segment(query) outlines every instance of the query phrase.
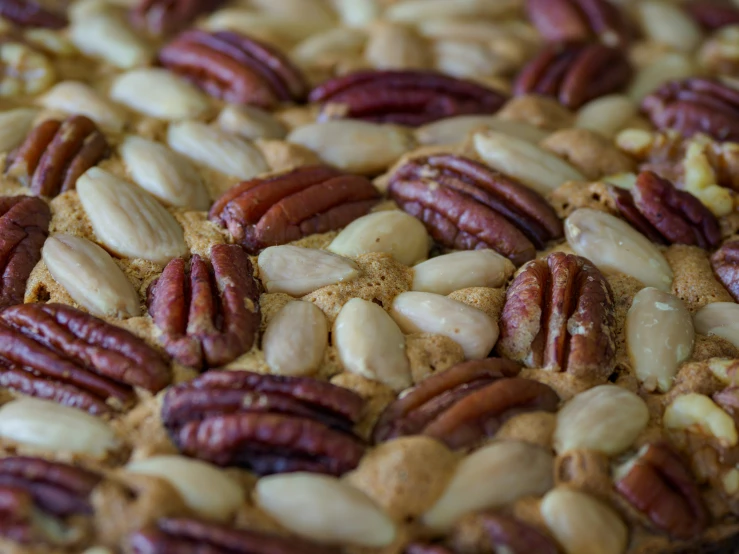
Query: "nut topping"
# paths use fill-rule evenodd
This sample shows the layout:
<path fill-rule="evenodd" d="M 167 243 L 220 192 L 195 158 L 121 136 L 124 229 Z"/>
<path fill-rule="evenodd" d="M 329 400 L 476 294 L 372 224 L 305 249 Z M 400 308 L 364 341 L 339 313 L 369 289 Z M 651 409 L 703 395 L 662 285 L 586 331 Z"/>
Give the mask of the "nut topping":
<path fill-rule="evenodd" d="M 614 300 L 610 285 L 600 271 L 585 258 L 556 252 L 543 259 L 534 260 L 525 265 L 507 290 L 506 301 L 500 320 L 501 334 L 497 349 L 502 355 L 523 363 L 528 367 L 541 368 L 553 371 L 566 371 L 577 377 L 603 382 L 609 377 L 615 365 Z"/>
<path fill-rule="evenodd" d="M 553 541 L 547 536 L 532 526 L 519 520 L 512 516 L 494 512 L 481 512 L 469 516 L 462 519 L 452 532 L 449 542 L 454 546 L 454 552 L 461 554 L 469 552 L 487 552 L 511 554 L 557 554 L 558 550 Z M 407 551 L 406 554 L 414 554 L 414 551 Z"/>
<path fill-rule="evenodd" d="M 225 0 L 188 0 L 172 2 L 168 0 L 140 0 L 131 12 L 130 19 L 134 26 L 153 35 L 165 35 L 179 31 L 187 27 L 199 16 L 214 11 L 223 4 Z"/>
<path fill-rule="evenodd" d="M 50 11 L 46 9 L 34 0 L 0 0 L 0 17 L 5 19 L 21 27 L 38 27 L 52 29 L 60 29 L 66 27 L 68 22 L 66 17 L 62 14 Z"/>
<path fill-rule="evenodd" d="M 735 240 L 724 243 L 711 257 L 711 263 L 715 274 L 718 279 L 731 294 L 734 299 L 739 302 L 739 241 Z"/>
<path fill-rule="evenodd" d="M 255 341 L 261 319 L 259 304 L 259 287 L 253 276 L 253 268 L 248 256 L 240 246 L 219 244 L 212 247 L 210 264 L 198 255 L 193 255 L 188 268 L 185 259 L 175 258 L 166 266 L 162 274 L 151 286 L 148 300 L 149 312 L 163 335 L 161 339 L 168 353 L 182 364 L 199 369 L 223 366 L 249 350 Z"/>
<path fill-rule="evenodd" d="M 492 248 L 519 265 L 533 258 L 537 249 L 543 249 L 547 242 L 562 236 L 561 223 L 553 209 L 539 194 L 500 173 L 491 171 L 483 165 L 468 159 L 450 155 L 442 154 L 412 160 L 400 167 L 391 177 L 388 191 L 390 196 L 407 212 L 423 221 L 432 237 L 445 247 L 466 250 Z"/>
<path fill-rule="evenodd" d="M 273 374 L 293 376 L 307 376 L 315 372 L 321 364 L 328 344 L 329 329 L 325 315 L 315 304 L 305 301 L 294 301 L 287 304 L 271 319 L 263 335 L 262 346 L 266 361 Z"/>
<path fill-rule="evenodd" d="M 727 26 L 739 25 L 739 9 L 736 5 L 729 1 L 719 0 L 692 0 L 685 4 L 685 8 L 692 17 L 704 28 L 712 31 Z"/>
<path fill-rule="evenodd" d="M 85 116 L 75 115 L 63 121 L 47 120 L 33 129 L 19 148 L 11 155 L 7 170 L 7 175 L 16 178 L 24 185 L 30 187 L 33 194 L 53 197 L 61 193 L 75 188 L 77 179 L 86 171 L 108 155 L 108 143 L 93 121 Z"/>
<path fill-rule="evenodd" d="M 514 272 L 514 266 L 508 259 L 489 249 L 470 251 L 461 251 L 434 257 L 413 267 L 414 278 L 411 290 L 446 295 L 458 290 L 470 287 L 485 287 L 496 288 L 503 287 Z"/>

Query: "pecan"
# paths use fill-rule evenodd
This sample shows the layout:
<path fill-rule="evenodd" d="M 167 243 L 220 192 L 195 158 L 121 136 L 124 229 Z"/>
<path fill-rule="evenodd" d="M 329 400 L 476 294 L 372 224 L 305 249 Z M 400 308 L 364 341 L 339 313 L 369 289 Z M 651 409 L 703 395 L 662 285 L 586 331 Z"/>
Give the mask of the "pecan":
<path fill-rule="evenodd" d="M 0 265 L 2 272 L 0 283 L 0 308 L 23 303 L 27 281 L 33 269 L 41 258 L 41 250 L 48 235 L 48 230 L 51 219 L 51 213 L 47 204 L 41 199 L 25 196 L 0 197 Z"/>
<path fill-rule="evenodd" d="M 177 32 L 187 27 L 199 16 L 214 11 L 223 4 L 225 0 L 140 0 L 138 5 L 130 12 L 130 19 L 134 26 L 153 35 L 163 35 Z"/>
<path fill-rule="evenodd" d="M 352 433 L 352 426 L 358 419 L 363 408 L 362 398 L 350 391 L 324 382 L 307 378 L 266 375 L 243 371 L 211 371 L 192 381 L 175 386 L 168 390 L 163 403 L 162 418 L 174 441 L 184 454 L 224 466 L 234 465 L 248 468 L 261 475 L 295 471 L 309 471 L 339 475 L 354 469 L 364 452 L 364 443 Z"/>
<path fill-rule="evenodd" d="M 666 443 L 653 443 L 646 446 L 629 467 L 627 472 L 615 484 L 616 490 L 635 508 L 646 515 L 656 527 L 679 539 L 692 539 L 701 533 L 708 525 L 708 514 L 701 499 L 701 494 L 690 472 L 676 453 Z"/>
<path fill-rule="evenodd" d="M 735 240 L 724 243 L 711 257 L 711 263 L 715 274 L 718 279 L 731 294 L 738 303 L 739 301 L 739 240 Z"/>
<path fill-rule="evenodd" d="M 706 134 L 718 140 L 739 141 L 739 91 L 726 85 L 715 79 L 699 78 L 688 79 L 668 82 L 646 97 L 642 103 L 642 109 L 658 129 L 673 129 L 685 136 L 691 136 L 698 133 Z"/>
<path fill-rule="evenodd" d="M 155 323 L 163 333 L 163 343 L 168 353 L 182 364 L 201 369 L 225 365 L 251 348 L 255 340 L 261 320 L 259 305 L 259 288 L 253 276 L 253 268 L 248 256 L 239 245 L 213 245 L 211 252 L 211 266 L 198 255 L 193 255 L 188 271 L 186 260 L 176 257 L 166 266 L 162 274 L 151 286 L 148 299 L 149 311 Z"/>
<path fill-rule="evenodd" d="M 470 250 L 485 248 L 492 248 L 519 265 L 533 258 L 537 249 L 542 249 L 548 241 L 562 237 L 562 225 L 554 210 L 540 194 L 508 177 L 472 160 L 447 154 L 441 154 L 412 160 L 403 165 L 391 176 L 388 191 L 389 195 L 405 211 L 423 221 L 432 237 L 440 244 L 449 248 Z"/>
<path fill-rule="evenodd" d="M 662 244 L 680 244 L 695 245 L 707 249 L 717 246 L 721 239 L 721 230 L 717 219 L 703 203 L 690 193 L 678 189 L 669 181 L 650 171 L 640 172 L 632 192 L 612 186 L 610 191 L 621 214 L 631 225 L 654 242 Z"/>
<path fill-rule="evenodd" d="M 293 537 L 280 536 L 261 532 L 235 528 L 210 522 L 184 518 L 162 518 L 154 525 L 138 532 L 130 537 L 129 544 L 134 554 L 217 554 L 335 554 L 339 551 L 334 548 L 316 544 Z"/>
<path fill-rule="evenodd" d="M 389 405 L 381 415 L 374 429 L 373 437 L 376 442 L 386 441 L 400 436 L 419 434 L 430 436 L 444 442 L 449 448 L 456 449 L 473 446 L 485 438 L 492 437 L 506 420 L 513 416 L 526 411 L 555 411 L 559 403 L 558 395 L 547 385 L 532 380 L 516 377 L 521 367 L 509 360 L 488 358 L 484 360 L 466 362 L 431 376 L 409 390 L 401 397 Z"/>
<path fill-rule="evenodd" d="M 267 178 L 258 178 L 243 182 L 228 191 L 214 203 L 209 214 L 210 219 L 226 227 L 237 242 L 244 246 L 248 252 L 253 254 L 268 246 L 284 244 L 314 233 L 323 233 L 343 227 L 369 211 L 379 200 L 379 193 L 367 178 L 344 173 L 326 166 L 306 166 Z"/>
<path fill-rule="evenodd" d="M 515 80 L 514 89 L 515 95 L 536 94 L 555 98 L 564 106 L 574 110 L 591 100 L 620 90 L 628 84 L 632 75 L 632 68 L 623 50 L 596 43 L 566 43 L 549 45 L 524 67 Z"/>
<path fill-rule="evenodd" d="M 53 197 L 63 192 L 74 189 L 77 179 L 86 171 L 108 155 L 109 151 L 108 143 L 93 121 L 83 115 L 74 115 L 63 121 L 49 120 L 43 122 L 33 129 L 18 149 L 11 155 L 7 169 L 7 174 L 18 179 L 24 186 L 28 186 L 34 194 Z"/>
<path fill-rule="evenodd" d="M 164 66 L 194 83 L 213 97 L 237 104 L 251 104 L 266 108 L 271 108 L 282 102 L 301 101 L 307 92 L 307 86 L 301 73 L 286 57 L 272 47 L 238 33 L 225 31 L 212 33 L 199 30 L 189 30 L 182 33 L 159 52 L 159 60 Z"/>
<path fill-rule="evenodd" d="M 739 24 L 739 9 L 730 0 L 697 0 L 686 3 L 685 8 L 690 14 L 700 25 L 709 30 L 715 30 L 727 26 Z"/>
<path fill-rule="evenodd" d="M 40 27 L 54 29 L 60 29 L 66 27 L 68 23 L 67 19 L 63 14 L 47 10 L 37 2 L 33 0 L 0 0 L 0 17 L 1 17 L 21 27 Z"/>
<path fill-rule="evenodd" d="M 506 300 L 500 320 L 500 337 L 497 348 L 502 355 L 532 367 L 556 371 L 566 371 L 577 377 L 606 381 L 615 366 L 614 299 L 610 285 L 600 271 L 585 258 L 556 251 L 545 258 L 532 261 L 524 266 L 507 291 Z"/>
<path fill-rule="evenodd" d="M 310 94 L 309 101 L 324 104 L 324 113 L 328 116 L 340 115 L 344 117 L 382 123 L 394 123 L 411 126 L 418 126 L 447 117 L 468 114 L 491 114 L 497 112 L 508 98 L 503 94 L 476 83 L 455 78 L 433 71 L 386 71 L 366 70 L 352 73 L 329 80 L 316 87 Z"/>
<path fill-rule="evenodd" d="M 0 385 L 24 394 L 52 400 L 64 405 L 80 408 L 94 414 L 106 413 L 130 404 L 134 398 L 134 386 L 141 387 L 151 392 L 158 392 L 170 382 L 169 367 L 154 349 L 129 332 L 69 306 L 58 304 L 22 304 L 0 311 Z"/>

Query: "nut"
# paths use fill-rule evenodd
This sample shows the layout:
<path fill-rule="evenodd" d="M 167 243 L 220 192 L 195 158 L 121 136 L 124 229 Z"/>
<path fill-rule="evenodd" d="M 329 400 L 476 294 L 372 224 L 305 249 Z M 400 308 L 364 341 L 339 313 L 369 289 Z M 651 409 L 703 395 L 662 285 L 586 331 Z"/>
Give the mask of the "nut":
<path fill-rule="evenodd" d="M 739 241 L 734 240 L 724 243 L 711 257 L 711 263 L 715 274 L 718 279 L 731 294 L 735 300 L 739 301 Z"/>
<path fill-rule="evenodd" d="M 121 132 L 126 124 L 126 116 L 120 108 L 110 102 L 90 86 L 78 81 L 63 81 L 55 85 L 37 100 L 40 105 L 50 110 L 60 111 L 70 115 L 78 115 L 87 117 L 104 129 L 116 132 Z"/>
<path fill-rule="evenodd" d="M 286 304 L 270 321 L 262 339 L 262 349 L 272 374 L 294 376 L 307 376 L 312 374 L 319 368 L 328 344 L 328 323 L 322 311 L 310 302 L 297 301 Z"/>
<path fill-rule="evenodd" d="M 578 110 L 575 122 L 575 127 L 592 131 L 612 139 L 633 120 L 638 111 L 638 105 L 626 95 L 612 94 L 597 98 L 585 104 Z"/>
<path fill-rule="evenodd" d="M 626 337 L 629 354 L 636 375 L 646 389 L 651 392 L 657 390 L 663 393 L 671 388 L 679 365 L 691 356 L 694 342 L 694 329 L 691 315 L 680 298 L 648 286 L 638 292 L 634 298 L 626 320 Z"/>
<path fill-rule="evenodd" d="M 21 27 L 35 27 L 53 29 L 60 29 L 65 27 L 68 23 L 66 17 L 61 13 L 55 11 L 51 11 L 43 7 L 33 0 L 4 0 L 0 5 L 0 17 L 1 17 Z"/>
<path fill-rule="evenodd" d="M 609 455 L 616 455 L 628 449 L 647 425 L 649 418 L 648 406 L 639 396 L 622 388 L 609 384 L 595 387 L 577 395 L 559 411 L 553 439 L 555 451 L 559 454 L 582 449 L 598 451 Z"/>
<path fill-rule="evenodd" d="M 172 4 L 167 0 L 139 0 L 129 15 L 134 26 L 152 35 L 163 35 L 170 34 L 188 27 L 198 17 L 215 10 L 223 4 L 223 0 L 193 0 L 186 2 Z"/>
<path fill-rule="evenodd" d="M 217 119 L 218 126 L 226 132 L 247 139 L 282 139 L 286 134 L 286 129 L 272 114 L 254 106 L 239 106 L 231 104 L 224 107 Z"/>
<path fill-rule="evenodd" d="M 417 24 L 427 20 L 440 19 L 477 19 L 498 18 L 509 14 L 519 8 L 520 3 L 515 0 L 501 0 L 491 3 L 484 0 L 461 0 L 450 3 L 446 0 L 403 0 L 390 4 L 384 15 L 389 20 Z"/>
<path fill-rule="evenodd" d="M 722 409 L 707 396 L 696 393 L 690 393 L 676 397 L 667 407 L 664 412 L 663 423 L 666 429 L 674 431 L 686 431 L 714 438 L 724 447 L 736 446 L 739 441 L 735 424 L 731 416 Z"/>
<path fill-rule="evenodd" d="M 346 370 L 363 376 L 371 380 L 379 381 L 397 391 L 401 391 L 412 384 L 409 363 L 405 350 L 405 339 L 399 327 L 383 308 L 372 302 L 358 298 L 352 298 L 342 308 L 334 323 L 332 334 L 332 341 L 337 350 L 340 360 Z"/>
<path fill-rule="evenodd" d="M 383 252 L 391 254 L 397 261 L 406 265 L 413 265 L 426 259 L 428 254 L 430 240 L 424 226 L 415 218 L 400 211 L 390 210 L 369 214 L 356 219 L 340 232 L 327 248 L 334 253 L 348 257 L 356 257 L 362 254 L 373 252 Z"/>
<path fill-rule="evenodd" d="M 269 247 L 261 252 L 258 258 L 258 263 L 261 279 L 268 293 L 282 292 L 297 297 L 303 296 L 323 287 L 341 282 L 348 282 L 357 278 L 360 274 L 358 266 L 351 260 L 321 250 L 305 248 L 289 245 Z"/>
<path fill-rule="evenodd" d="M 410 27 L 387 22 L 378 22 L 369 27 L 368 39 L 364 53 L 365 58 L 375 69 L 425 69 L 431 65 L 429 47 L 425 40 L 421 37 Z"/>
<path fill-rule="evenodd" d="M 698 70 L 697 64 L 691 56 L 674 52 L 667 52 L 649 64 L 640 68 L 636 73 L 627 91 L 627 95 L 635 102 L 640 102 L 664 84 L 674 80 L 684 79 L 695 75 Z"/>
<path fill-rule="evenodd" d="M 486 249 L 458 252 L 438 256 L 414 266 L 412 290 L 416 291 L 447 295 L 458 290 L 471 287 L 482 287 L 499 288 L 504 286 L 512 275 L 515 268 L 509 260 L 492 250 Z"/>
<path fill-rule="evenodd" d="M 50 60 L 43 54 L 22 43 L 12 42 L 2 42 L 0 46 L 0 97 L 30 96 L 43 92 L 51 86 L 56 80 L 56 73 Z"/>
<path fill-rule="evenodd" d="M 134 67 L 147 65 L 152 59 L 154 54 L 149 44 L 129 27 L 120 15 L 112 10 L 103 8 L 96 10 L 92 10 L 73 20 L 70 30 L 70 38 L 78 49 L 88 56 L 101 58 L 112 65 L 120 69 L 129 69 Z"/>
<path fill-rule="evenodd" d="M 306 473 L 295 473 L 286 475 L 277 475 L 263 478 L 258 481 L 255 491 L 255 503 L 288 530 L 300 536 L 323 543 L 350 545 L 379 548 L 390 545 L 395 539 L 397 532 L 395 523 L 365 494 L 337 478 Z"/>
<path fill-rule="evenodd" d="M 440 295 L 423 292 L 404 292 L 394 298 L 390 313 L 403 332 L 408 333 L 421 332 L 446 336 L 461 346 L 466 359 L 481 359 L 487 357 L 497 341 L 499 332 L 497 323 L 482 311 L 451 299 Z"/>
<path fill-rule="evenodd" d="M 9 152 L 21 144 L 32 127 L 33 122 L 37 115 L 37 110 L 29 108 L 17 108 L 0 113 L 0 152 Z"/>
<path fill-rule="evenodd" d="M 52 277 L 66 289 L 72 299 L 93 315 L 123 318 L 140 316 L 140 303 L 138 295 L 132 284 L 106 251 L 87 239 L 66 234 L 56 234 L 47 239 L 42 250 L 42 257 Z"/>
<path fill-rule="evenodd" d="M 580 208 L 571 214 L 565 221 L 565 233 L 568 242 L 575 253 L 590 260 L 601 270 L 607 273 L 623 273 L 638 279 L 646 286 L 652 286 L 663 291 L 669 291 L 672 285 L 673 273 L 665 258 L 656 246 L 626 223 L 616 217 L 604 212 L 588 208 Z"/>
<path fill-rule="evenodd" d="M 717 336 L 728 341 L 739 348 L 739 311 L 739 305 L 729 302 L 715 302 L 706 305 L 694 314 L 694 324 L 696 333 L 708 336 Z"/>
<path fill-rule="evenodd" d="M 531 525 L 509 515 L 493 512 L 484 512 L 470 515 L 462 519 L 452 532 L 449 542 L 455 547 L 455 552 L 509 552 L 513 554 L 533 553 L 542 554 L 557 554 L 559 551 L 553 540 Z"/>
<path fill-rule="evenodd" d="M 684 8 L 672 2 L 661 0 L 643 0 L 634 6 L 636 15 L 646 39 L 656 43 L 662 44 L 678 51 L 692 52 L 699 46 L 703 39 L 703 35 L 700 28 L 691 18 Z"/>
<path fill-rule="evenodd" d="M 462 142 L 466 139 L 470 132 L 486 128 L 520 139 L 534 143 L 538 143 L 546 137 L 548 133 L 526 122 L 502 119 L 496 116 L 476 115 L 461 115 L 442 119 L 417 128 L 415 132 L 415 136 L 419 143 L 425 145 L 450 145 Z"/>

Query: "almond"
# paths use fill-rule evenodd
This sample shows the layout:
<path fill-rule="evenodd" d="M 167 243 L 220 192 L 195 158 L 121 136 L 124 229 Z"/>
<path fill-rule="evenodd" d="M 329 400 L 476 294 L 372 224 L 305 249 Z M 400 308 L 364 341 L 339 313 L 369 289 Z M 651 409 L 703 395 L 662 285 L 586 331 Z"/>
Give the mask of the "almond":
<path fill-rule="evenodd" d="M 456 0 L 452 3 L 447 0 L 404 0 L 392 3 L 386 11 L 385 16 L 389 20 L 415 24 L 434 19 L 448 20 L 458 18 L 462 19 L 493 18 L 502 16 L 518 9 L 519 5 L 518 0 L 497 0 L 493 2 L 486 0 Z"/>
<path fill-rule="evenodd" d="M 693 56 L 668 51 L 650 64 L 640 68 L 632 80 L 628 90 L 627 95 L 637 104 L 661 85 L 671 80 L 677 80 L 693 76 L 698 72 L 698 66 Z"/>
<path fill-rule="evenodd" d="M 244 106 L 229 104 L 223 108 L 216 121 L 219 127 L 228 133 L 247 139 L 282 139 L 286 134 L 286 129 L 272 114 L 254 106 Z"/>
<path fill-rule="evenodd" d="M 21 144 L 30 130 L 39 111 L 29 108 L 18 108 L 0 113 L 0 153 L 9 152 Z"/>
<path fill-rule="evenodd" d="M 127 69 L 148 64 L 154 56 L 153 48 L 130 28 L 121 14 L 109 9 L 90 10 L 73 20 L 70 30 L 70 37 L 77 48 L 86 55 L 100 58 L 114 66 L 121 69 Z"/>
<path fill-rule="evenodd" d="M 686 431 L 703 435 L 714 438 L 726 448 L 736 446 L 739 441 L 736 426 L 732 417 L 707 396 L 696 393 L 690 393 L 676 397 L 664 411 L 663 422 L 666 429 L 678 431 Z"/>
<path fill-rule="evenodd" d="M 303 301 L 294 301 L 286 304 L 270 321 L 263 335 L 262 346 L 266 361 L 272 373 L 280 375 L 306 376 L 315 372 L 320 365 L 328 344 L 328 323 L 322 311 L 312 303 Z"/>
<path fill-rule="evenodd" d="M 670 49 L 689 53 L 698 48 L 703 38 L 703 34 L 699 25 L 683 7 L 671 2 L 660 0 L 642 0 L 634 5 L 636 15 L 646 38 L 654 43 L 665 45 Z"/>
<path fill-rule="evenodd" d="M 463 142 L 470 132 L 484 128 L 499 132 L 532 143 L 538 143 L 548 136 L 548 132 L 525 122 L 501 119 L 495 116 L 479 115 L 463 115 L 443 119 L 427 124 L 416 129 L 415 136 L 419 143 L 425 145 L 449 145 Z"/>
<path fill-rule="evenodd" d="M 414 273 L 412 290 L 416 291 L 447 295 L 455 291 L 471 287 L 487 287 L 496 288 L 503 287 L 515 271 L 515 266 L 505 257 L 492 250 L 482 249 L 483 250 L 463 251 L 438 256 L 413 267 Z"/>
<path fill-rule="evenodd" d="M 595 99 L 582 106 L 579 110 L 575 122 L 575 127 L 590 130 L 608 138 L 613 138 L 632 121 L 638 113 L 638 105 L 626 95 L 612 94 Z"/>
<path fill-rule="evenodd" d="M 126 116 L 120 108 L 113 104 L 88 85 L 77 81 L 64 81 L 57 84 L 44 94 L 38 101 L 40 105 L 50 110 L 59 111 L 69 114 L 85 115 L 104 129 L 119 132 L 123 129 L 126 123 Z"/>
<path fill-rule="evenodd" d="M 411 28 L 406 26 L 385 22 L 377 22 L 370 26 L 368 40 L 364 54 L 367 61 L 376 69 L 423 69 L 431 66 L 431 56 L 430 49 L 426 41 Z"/>
<path fill-rule="evenodd" d="M 708 336 L 717 336 L 730 342 L 739 349 L 739 304 L 731 302 L 716 302 L 706 305 L 695 313 L 694 318 L 695 331 L 700 334 Z"/>

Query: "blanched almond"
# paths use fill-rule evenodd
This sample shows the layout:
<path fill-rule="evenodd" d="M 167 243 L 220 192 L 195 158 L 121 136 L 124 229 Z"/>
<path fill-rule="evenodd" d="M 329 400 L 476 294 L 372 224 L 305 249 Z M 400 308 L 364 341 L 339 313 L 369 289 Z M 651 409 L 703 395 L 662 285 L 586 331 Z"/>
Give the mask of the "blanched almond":
<path fill-rule="evenodd" d="M 673 275 L 672 270 L 659 249 L 649 240 L 625 222 L 610 214 L 590 208 L 581 208 L 572 213 L 565 221 L 565 232 L 567 240 L 575 253 L 589 259 L 602 271 L 613 273 L 620 272 L 631 276 L 639 280 L 647 286 L 651 286 L 663 291 L 670 291 Z"/>
<path fill-rule="evenodd" d="M 5 152 L 9 152 L 21 144 L 30 130 L 39 111 L 29 108 L 18 108 L 0 113 L 0 153 Z"/>
<path fill-rule="evenodd" d="M 261 279 L 267 291 L 271 293 L 282 292 L 297 297 L 305 295 L 325 286 L 353 280 L 359 275 L 359 268 L 352 260 L 321 250 L 300 247 L 288 245 L 270 247 L 259 253 L 258 264 Z"/>
<path fill-rule="evenodd" d="M 398 326 L 383 308 L 372 302 L 357 298 L 353 298 L 342 307 L 334 323 L 332 340 L 341 361 L 346 370 L 363 376 L 368 379 L 381 382 L 398 392 L 411 385 L 410 366 L 405 349 L 405 337 Z"/>
<path fill-rule="evenodd" d="M 119 152 L 133 180 L 142 188 L 164 203 L 169 205 L 197 210 L 207 210 L 210 204 L 209 195 L 198 173 L 188 160 L 160 143 L 132 135 L 128 135 L 119 147 Z"/>
<path fill-rule="evenodd" d="M 364 54 L 367 61 L 377 69 L 425 69 L 431 65 L 431 55 L 429 46 L 424 39 L 417 34 L 411 27 L 387 22 L 377 22 L 369 27 L 369 35 Z"/>
<path fill-rule="evenodd" d="M 387 546 L 394 541 L 397 531 L 394 523 L 386 513 L 361 491 L 335 477 L 300 472 L 263 477 L 257 483 L 254 496 L 256 504 L 288 530 L 301 536 L 320 542 L 379 548 Z"/>
<path fill-rule="evenodd" d="M 228 104 L 220 113 L 217 119 L 218 126 L 228 133 L 247 139 L 282 139 L 286 134 L 286 129 L 279 121 L 268 112 L 253 106 L 244 106 Z"/>
<path fill-rule="evenodd" d="M 462 115 L 443 119 L 427 124 L 416 129 L 415 136 L 419 143 L 425 145 L 445 145 L 463 142 L 471 131 L 483 128 L 489 129 L 533 143 L 538 143 L 548 136 L 548 132 L 527 123 L 520 121 L 501 119 L 495 116 L 477 115 Z"/>
<path fill-rule="evenodd" d="M 638 112 L 638 105 L 626 95 L 612 94 L 595 99 L 582 106 L 579 110 L 575 122 L 575 127 L 591 130 L 609 138 L 615 137 L 619 131 L 625 128 Z"/>
<path fill-rule="evenodd" d="M 714 335 L 724 339 L 730 342 L 739 349 L 739 304 L 731 302 L 717 302 L 706 305 L 695 313 L 694 318 L 695 331 L 700 334 L 708 336 Z"/>
<path fill-rule="evenodd" d="M 639 69 L 633 79 L 627 93 L 632 100 L 638 104 L 649 94 L 668 81 L 686 78 L 695 75 L 698 69 L 697 63 L 694 61 L 694 57 L 675 52 L 668 52 L 650 64 Z"/>
<path fill-rule="evenodd" d="M 308 15 L 311 11 L 303 7 L 297 12 L 300 16 L 269 13 L 234 7 L 217 10 L 204 22 L 204 26 L 211 31 L 231 30 L 269 42 L 273 41 L 294 43 L 331 27 L 331 22 L 321 19 L 311 19 Z"/>
<path fill-rule="evenodd" d="M 470 287 L 487 287 L 496 288 L 504 286 L 515 270 L 515 266 L 505 257 L 492 250 L 485 250 L 460 251 L 436 257 L 415 266 L 412 290 L 443 295 L 447 295 L 457 290 Z"/>
<path fill-rule="evenodd" d="M 436 531 L 446 531 L 464 515 L 473 511 L 501 508 L 527 495 L 542 495 L 553 486 L 553 457 L 548 451 L 528 443 L 515 441 L 497 441 L 470 454 L 459 463 L 443 494 L 429 510 L 422 516 L 422 522 Z"/>
<path fill-rule="evenodd" d="M 280 375 L 305 376 L 314 373 L 319 367 L 328 343 L 328 323 L 322 311 L 312 303 L 303 301 L 294 301 L 287 304 L 277 313 L 266 328 L 262 341 L 262 350 L 272 373 Z"/>
<path fill-rule="evenodd" d="M 148 64 L 154 56 L 153 48 L 129 27 L 122 15 L 109 9 L 92 10 L 83 16 L 73 20 L 70 30 L 70 37 L 77 48 L 83 53 L 92 57 L 98 57 L 118 68 L 125 69 Z"/>
<path fill-rule="evenodd" d="M 366 34 L 362 30 L 343 27 L 336 27 L 311 36 L 298 44 L 292 51 L 290 57 L 299 65 L 305 67 L 328 67 L 342 60 L 351 59 L 357 59 L 361 57 L 367 38 Z"/>
<path fill-rule="evenodd" d="M 667 429 L 693 432 L 715 438 L 725 447 L 732 447 L 737 445 L 739 438 L 733 418 L 720 407 L 710 397 L 697 393 L 690 393 L 676 397 L 664 411 L 663 424 Z"/>
<path fill-rule="evenodd" d="M 77 81 L 64 81 L 57 84 L 44 94 L 38 101 L 40 105 L 48 109 L 73 114 L 85 115 L 104 129 L 118 132 L 122 130 L 126 122 L 126 117 L 121 108 L 113 104 L 88 85 Z"/>
<path fill-rule="evenodd" d="M 456 0 L 452 3 L 448 0 L 403 0 L 394 3 L 386 10 L 385 15 L 387 19 L 409 23 L 420 23 L 432 19 L 450 19 L 459 18 L 463 19 L 488 18 L 494 18 L 509 13 L 520 5 L 517 0 L 497 0 L 493 2 L 486 0 Z"/>
<path fill-rule="evenodd" d="M 80 201 L 91 223 L 96 236 L 107 249 L 120 256 L 146 259 L 159 263 L 165 263 L 175 257 L 187 255 L 188 251 L 182 228 L 172 215 L 147 192 L 101 169 L 93 167 L 79 178 L 76 186 Z"/>
<path fill-rule="evenodd" d="M 49 271 L 56 281 L 61 284 L 75 301 L 92 314 L 97 316 L 132 317 L 140 315 L 140 300 L 132 284 L 106 251 L 87 239 L 66 234 L 56 234 L 46 239 L 42 251 L 42 257 Z"/>
<path fill-rule="evenodd" d="M 344 26 L 361 28 L 378 18 L 380 13 L 381 7 L 375 0 L 333 0 L 333 4 L 335 9 L 338 13 Z"/>
<path fill-rule="evenodd" d="M 446 336 L 461 346 L 467 359 L 482 359 L 488 355 L 496 343 L 499 333 L 498 324 L 482 311 L 441 295 L 424 292 L 404 292 L 394 299 L 390 313 L 405 334 L 420 332 Z"/>
<path fill-rule="evenodd" d="M 646 38 L 655 43 L 665 45 L 676 51 L 692 52 L 699 46 L 703 38 L 703 34 L 699 25 L 683 7 L 673 2 L 658 0 L 642 0 L 634 4 L 635 12 Z"/>
<path fill-rule="evenodd" d="M 626 320 L 626 335 L 629 354 L 636 376 L 643 384 L 646 390 L 666 392 L 670 389 L 680 363 L 689 358 L 693 350 L 694 336 L 692 317 L 681 299 L 673 295 L 648 286 L 638 292 L 634 298 Z"/>

